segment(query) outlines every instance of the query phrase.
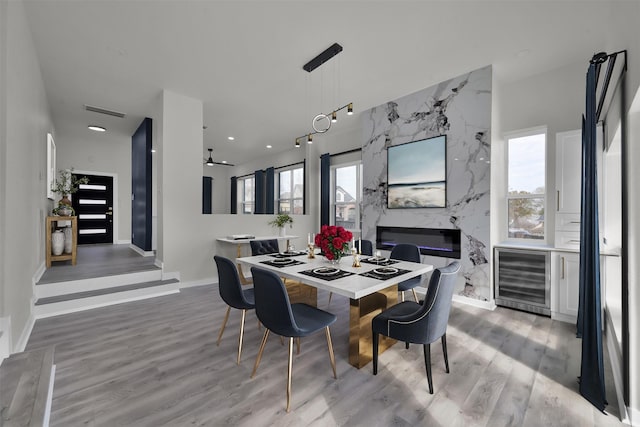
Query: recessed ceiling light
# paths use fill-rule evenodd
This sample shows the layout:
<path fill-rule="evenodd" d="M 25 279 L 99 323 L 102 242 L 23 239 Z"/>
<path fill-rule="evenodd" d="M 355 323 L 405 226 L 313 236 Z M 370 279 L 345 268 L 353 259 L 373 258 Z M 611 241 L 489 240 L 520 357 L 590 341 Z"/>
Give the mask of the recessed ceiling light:
<path fill-rule="evenodd" d="M 271 147 L 272 149 L 272 145 L 266 145 L 266 148 L 270 149 Z"/>
<path fill-rule="evenodd" d="M 106 128 L 100 126 L 94 125 L 90 125 L 87 127 L 91 130 L 99 132 L 105 132 L 106 130 Z"/>
<path fill-rule="evenodd" d="M 236 139 L 232 136 L 230 136 L 229 135 L 228 140 L 232 141 Z"/>

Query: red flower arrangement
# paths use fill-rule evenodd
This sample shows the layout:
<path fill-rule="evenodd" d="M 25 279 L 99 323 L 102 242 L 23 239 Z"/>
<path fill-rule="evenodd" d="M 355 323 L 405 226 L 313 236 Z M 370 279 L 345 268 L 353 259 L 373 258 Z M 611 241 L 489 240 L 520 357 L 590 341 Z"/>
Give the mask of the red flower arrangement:
<path fill-rule="evenodd" d="M 316 234 L 315 239 L 315 245 L 321 249 L 328 260 L 338 260 L 343 256 L 349 252 L 349 241 L 351 241 L 353 237 L 352 233 L 339 226 L 332 226 L 322 225 L 320 233 Z"/>

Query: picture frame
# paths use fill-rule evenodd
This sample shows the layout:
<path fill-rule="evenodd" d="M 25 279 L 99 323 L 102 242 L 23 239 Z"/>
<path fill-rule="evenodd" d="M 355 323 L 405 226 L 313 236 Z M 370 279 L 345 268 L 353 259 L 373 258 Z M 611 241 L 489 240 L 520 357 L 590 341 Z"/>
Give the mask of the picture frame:
<path fill-rule="evenodd" d="M 55 194 L 52 190 L 52 186 L 53 186 L 55 182 L 56 172 L 56 146 L 53 137 L 51 133 L 47 133 L 47 171 L 46 190 L 47 198 L 53 200 L 55 199 Z"/>
<path fill-rule="evenodd" d="M 387 208 L 392 209 L 425 208 L 446 208 L 446 135 L 439 136 L 387 147 Z"/>

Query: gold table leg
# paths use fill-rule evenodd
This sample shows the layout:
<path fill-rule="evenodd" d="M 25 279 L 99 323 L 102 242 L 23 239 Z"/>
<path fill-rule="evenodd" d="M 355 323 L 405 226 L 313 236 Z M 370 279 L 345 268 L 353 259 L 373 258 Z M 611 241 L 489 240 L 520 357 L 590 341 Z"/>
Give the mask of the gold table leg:
<path fill-rule="evenodd" d="M 372 360 L 372 337 L 371 322 L 374 317 L 385 309 L 398 303 L 398 293 L 397 284 L 390 287 L 359 299 L 350 299 L 350 306 L 349 349 L 349 363 L 359 369 L 364 366 Z M 396 340 L 386 337 L 381 336 L 379 344 L 379 355 L 394 344 Z"/>

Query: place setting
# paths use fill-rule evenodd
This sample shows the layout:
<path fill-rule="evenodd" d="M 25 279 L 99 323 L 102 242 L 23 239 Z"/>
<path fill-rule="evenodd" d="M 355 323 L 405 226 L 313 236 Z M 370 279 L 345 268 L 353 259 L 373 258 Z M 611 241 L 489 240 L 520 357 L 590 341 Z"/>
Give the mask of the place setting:
<path fill-rule="evenodd" d="M 275 267 L 280 268 L 288 267 L 298 265 L 305 264 L 304 262 L 294 259 L 290 257 L 277 257 L 272 260 L 261 261 L 261 263 Z"/>
<path fill-rule="evenodd" d="M 359 274 L 362 276 L 373 278 L 380 280 L 385 280 L 393 278 L 409 272 L 410 270 L 395 268 L 396 267 L 381 266 L 367 272 L 361 273 Z"/>
<path fill-rule="evenodd" d="M 302 271 L 299 273 L 312 277 L 329 281 L 349 276 L 354 274 L 354 273 L 342 270 L 338 268 L 330 266 L 322 266 L 324 267 L 319 267 L 309 270 Z"/>

